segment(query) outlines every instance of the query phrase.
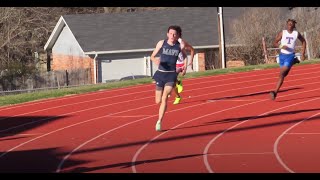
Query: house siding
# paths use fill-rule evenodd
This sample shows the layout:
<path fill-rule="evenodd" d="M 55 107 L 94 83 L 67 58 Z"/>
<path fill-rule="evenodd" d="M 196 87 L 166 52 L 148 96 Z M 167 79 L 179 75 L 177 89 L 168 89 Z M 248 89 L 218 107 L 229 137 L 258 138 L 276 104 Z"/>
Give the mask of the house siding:
<path fill-rule="evenodd" d="M 199 52 L 198 55 L 198 71 L 205 71 L 206 70 L 205 65 L 205 53 L 203 52 Z"/>
<path fill-rule="evenodd" d="M 152 53 L 152 51 L 148 52 L 125 53 L 113 54 L 101 54 L 97 56 L 96 63 L 96 79 L 98 83 L 103 83 L 114 80 L 118 80 L 125 77 L 130 76 L 142 75 L 145 76 L 152 76 L 158 68 L 157 65 L 150 61 L 150 56 Z M 92 83 L 94 83 L 94 65 L 93 61 L 94 55 L 86 56 L 80 47 L 78 42 L 68 27 L 69 26 L 65 26 L 62 30 L 54 45 L 52 49 L 52 53 L 51 70 L 67 70 L 69 71 L 79 69 L 90 69 Z M 200 55 L 199 61 L 199 65 L 204 64 L 204 59 Z M 189 65 L 187 72 L 191 71 L 190 67 Z M 202 66 L 199 70 L 203 70 Z"/>
<path fill-rule="evenodd" d="M 84 53 L 80 47 L 77 41 L 67 26 L 65 26 L 59 36 L 52 49 L 52 56 L 51 69 L 54 70 L 69 70 L 83 68 L 91 68 L 92 63 L 89 57 L 86 55 Z"/>
<path fill-rule="evenodd" d="M 70 71 L 78 69 L 90 69 L 90 73 L 91 73 L 90 77 L 92 84 L 94 81 L 94 72 L 93 59 L 92 59 L 89 57 L 82 57 L 69 55 L 57 54 L 53 54 L 53 58 L 51 66 L 51 70 L 54 71 L 65 70 Z"/>
<path fill-rule="evenodd" d="M 78 69 L 90 69 L 90 73 L 91 73 L 90 77 L 92 84 L 94 80 L 94 74 L 93 59 L 88 56 L 84 54 L 77 41 L 67 26 L 65 26 L 61 32 L 59 37 L 55 43 L 52 49 L 52 53 L 51 70 L 56 71 L 66 70 L 70 71 Z"/>

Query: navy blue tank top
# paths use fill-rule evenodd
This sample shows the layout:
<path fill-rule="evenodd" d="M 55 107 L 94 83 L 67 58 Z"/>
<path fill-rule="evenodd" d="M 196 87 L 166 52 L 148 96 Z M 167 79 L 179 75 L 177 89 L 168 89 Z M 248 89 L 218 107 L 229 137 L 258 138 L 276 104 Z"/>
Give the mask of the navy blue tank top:
<path fill-rule="evenodd" d="M 180 44 L 178 41 L 172 46 L 167 43 L 167 39 L 165 39 L 161 48 L 161 51 L 159 69 L 165 71 L 176 71 L 176 62 L 178 58 L 178 56 L 181 50 L 180 45 Z"/>

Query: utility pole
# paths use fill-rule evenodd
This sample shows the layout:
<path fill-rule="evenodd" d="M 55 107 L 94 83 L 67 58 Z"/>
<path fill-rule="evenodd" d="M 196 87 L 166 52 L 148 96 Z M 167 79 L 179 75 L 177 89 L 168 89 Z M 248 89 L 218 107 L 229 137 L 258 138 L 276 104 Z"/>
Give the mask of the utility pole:
<path fill-rule="evenodd" d="M 222 7 L 217 7 L 218 15 L 218 25 L 219 41 L 219 60 L 221 61 L 222 65 L 223 70 L 225 68 L 226 68 L 225 51 L 225 45 L 224 30 L 223 15 L 223 11 Z"/>

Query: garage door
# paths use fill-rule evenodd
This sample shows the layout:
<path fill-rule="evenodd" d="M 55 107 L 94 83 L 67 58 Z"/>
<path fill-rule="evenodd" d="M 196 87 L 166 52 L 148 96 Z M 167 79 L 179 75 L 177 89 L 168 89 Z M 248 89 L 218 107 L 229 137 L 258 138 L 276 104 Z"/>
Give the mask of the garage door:
<path fill-rule="evenodd" d="M 98 64 L 98 82 L 100 82 L 104 83 L 109 81 L 118 80 L 125 77 L 132 76 L 142 75 L 146 75 L 145 70 L 145 62 L 144 58 L 136 58 L 134 59 L 127 59 L 107 60 L 100 60 Z"/>

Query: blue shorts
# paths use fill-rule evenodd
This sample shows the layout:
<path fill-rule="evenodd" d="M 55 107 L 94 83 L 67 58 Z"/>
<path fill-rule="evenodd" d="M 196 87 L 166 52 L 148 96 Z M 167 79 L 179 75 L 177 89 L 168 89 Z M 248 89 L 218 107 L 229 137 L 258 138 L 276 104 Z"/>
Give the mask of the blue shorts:
<path fill-rule="evenodd" d="M 156 82 L 156 86 L 162 88 L 164 88 L 165 85 L 168 85 L 173 87 L 176 81 L 177 77 L 177 73 L 175 72 L 166 72 L 156 71 L 153 77 L 153 78 Z"/>
<path fill-rule="evenodd" d="M 280 53 L 279 56 L 279 62 L 280 68 L 284 66 L 291 68 L 291 67 L 294 63 L 295 54 L 294 53 L 290 54 L 286 54 Z"/>

